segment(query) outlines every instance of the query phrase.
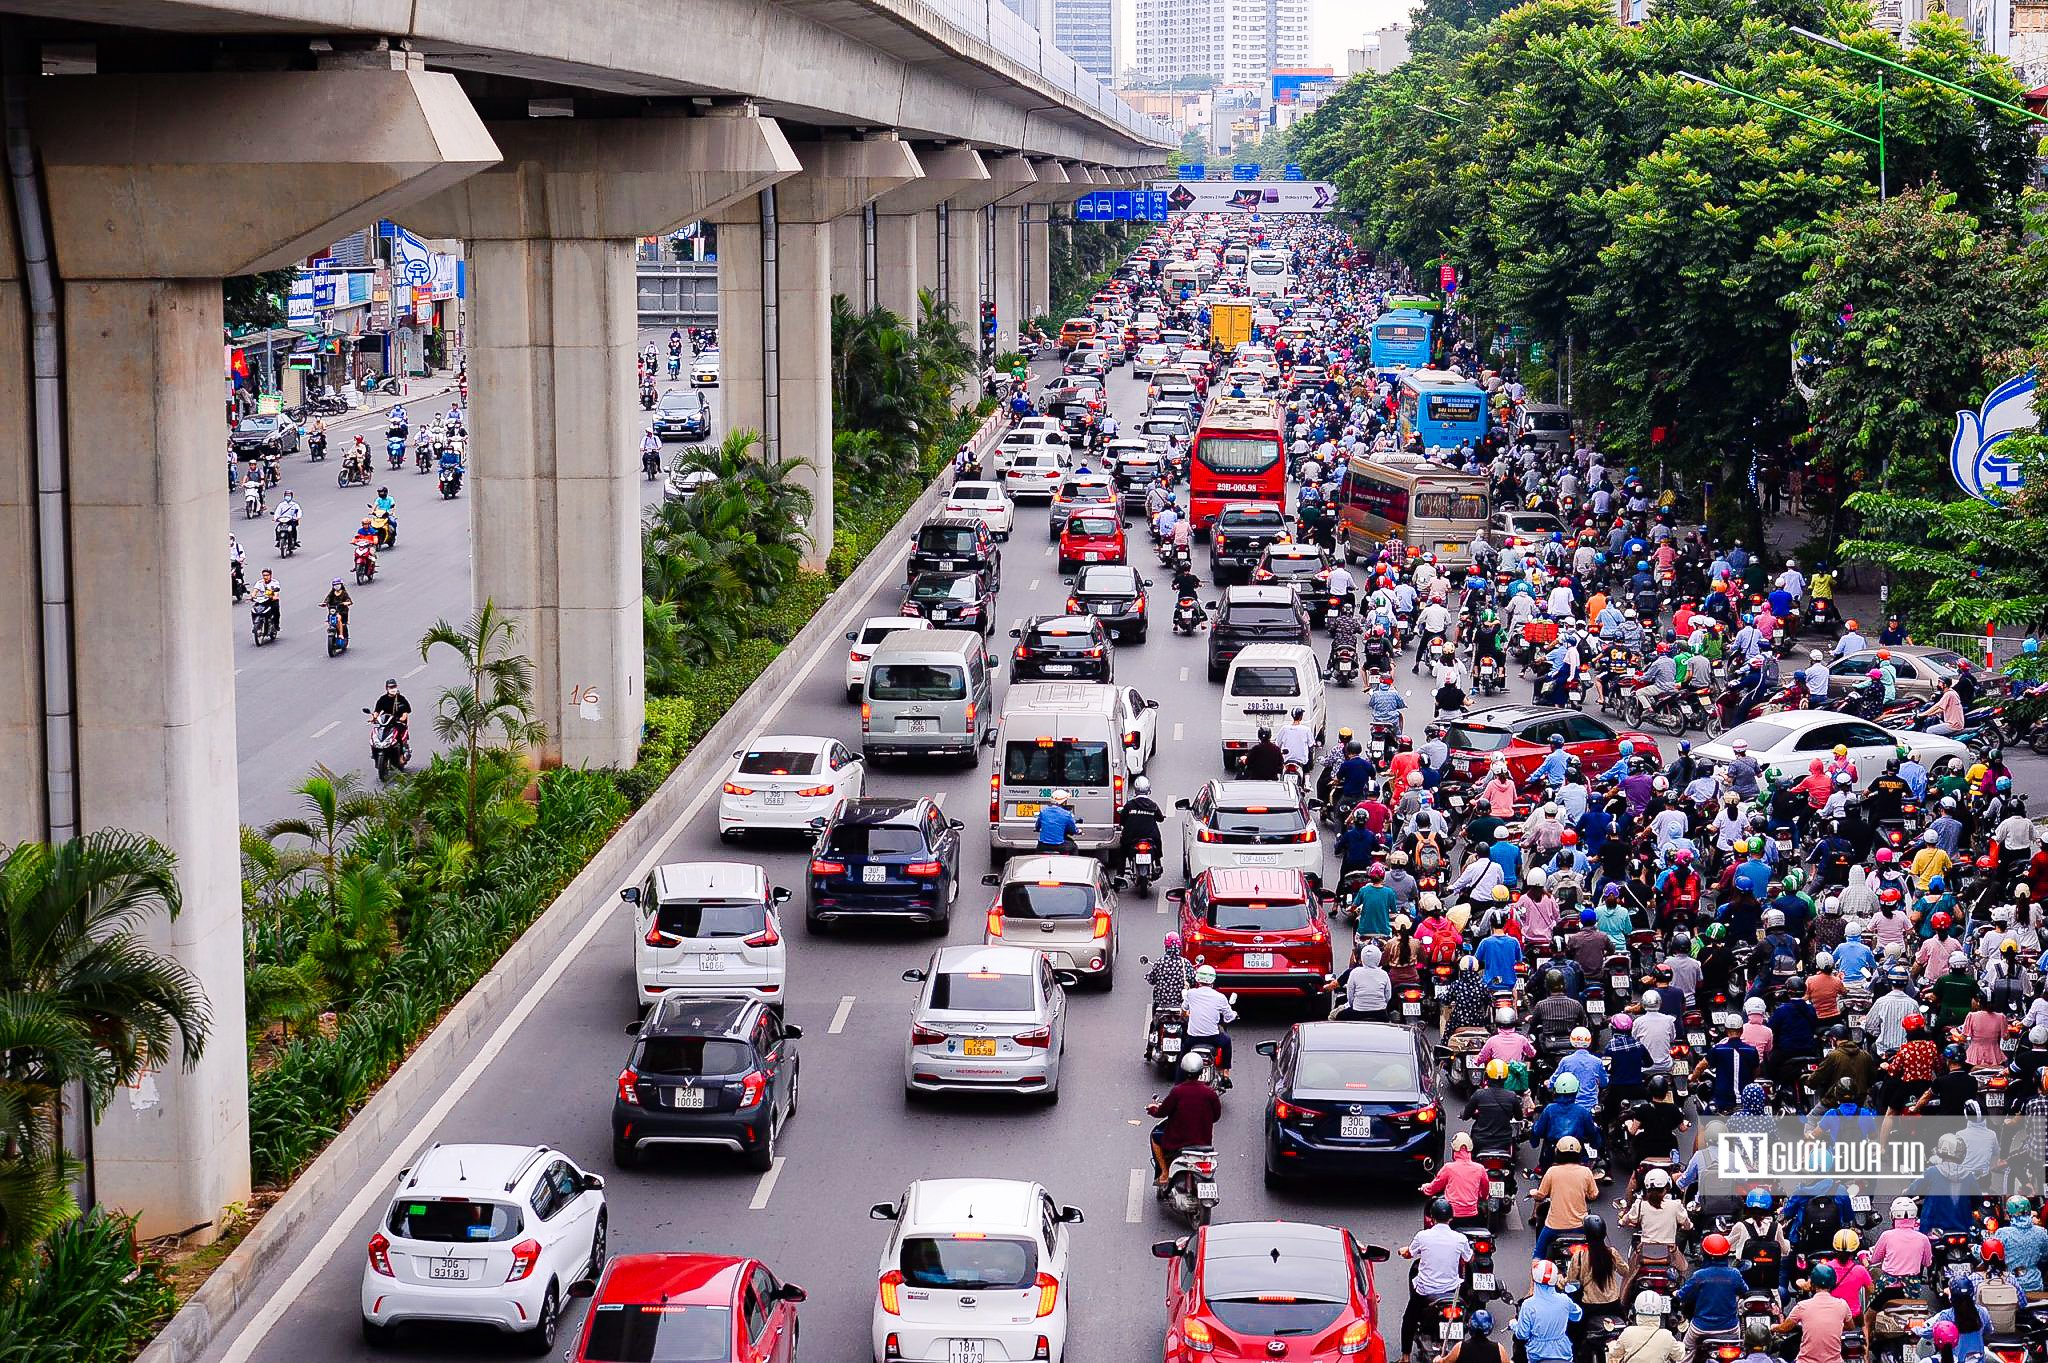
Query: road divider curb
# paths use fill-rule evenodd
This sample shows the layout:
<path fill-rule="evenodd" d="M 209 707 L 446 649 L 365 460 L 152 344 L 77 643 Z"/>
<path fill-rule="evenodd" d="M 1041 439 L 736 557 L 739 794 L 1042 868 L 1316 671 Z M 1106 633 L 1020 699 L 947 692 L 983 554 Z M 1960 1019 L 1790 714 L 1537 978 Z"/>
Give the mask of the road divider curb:
<path fill-rule="evenodd" d="M 197 1363 L 238 1312 L 251 1303 L 267 1271 L 301 1261 L 331 1225 L 331 1215 L 347 1203 L 398 1140 L 423 1143 L 430 1133 L 409 1130 L 406 1117 L 454 1081 L 483 1040 L 589 921 L 591 913 L 608 911 L 636 865 L 672 835 L 706 781 L 717 778 L 735 745 L 744 741 L 766 703 L 793 685 L 820 649 L 836 653 L 833 643 L 859 619 L 874 591 L 902 572 L 892 549 L 942 504 L 950 488 L 949 469 L 933 482 L 717 723 L 713 725 L 643 806 L 625 822 L 499 960 L 453 1008 L 290 1186 L 237 1247 L 216 1268 L 137 1358 L 137 1363 Z M 968 441 L 977 461 L 1007 428 L 999 407 Z"/>

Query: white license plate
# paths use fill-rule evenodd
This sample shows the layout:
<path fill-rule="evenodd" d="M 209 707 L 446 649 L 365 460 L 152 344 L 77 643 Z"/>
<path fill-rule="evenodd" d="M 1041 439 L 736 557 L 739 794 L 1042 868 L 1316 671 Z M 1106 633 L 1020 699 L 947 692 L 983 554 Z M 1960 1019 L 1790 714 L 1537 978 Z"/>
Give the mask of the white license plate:
<path fill-rule="evenodd" d="M 1402 1002 L 1402 1014 L 1407 1017 L 1419 1017 L 1421 1013 L 1421 1002 L 1411 1000 Z"/>
<path fill-rule="evenodd" d="M 1091 562 L 1098 561 L 1100 557 L 1099 551 L 1089 550 L 1085 550 L 1081 556 L 1083 561 Z"/>
<path fill-rule="evenodd" d="M 694 1088 L 671 1088 L 669 1092 L 670 1106 L 677 1109 L 701 1109 L 705 1107 L 705 1091 Z"/>
<path fill-rule="evenodd" d="M 1695 1049 L 1704 1048 L 1706 1041 L 1705 1033 L 1696 1031 L 1687 1033 L 1688 1044 Z"/>
<path fill-rule="evenodd" d="M 935 722 L 932 718 L 912 718 L 901 721 L 901 727 L 903 731 L 911 733 L 923 733 L 932 732 Z"/>
<path fill-rule="evenodd" d="M 1872 1200 L 1869 1195 L 1853 1195 L 1851 1199 L 1852 1211 L 1859 1213 L 1871 1211 Z"/>
<path fill-rule="evenodd" d="M 450 1280 L 465 1281 L 470 1277 L 468 1261 L 435 1259 L 429 1261 L 429 1280 Z"/>
<path fill-rule="evenodd" d="M 1610 975 L 1610 986 L 1619 991 L 1626 990 L 1629 986 L 1629 977 L 1624 974 Z"/>
<path fill-rule="evenodd" d="M 2001 1040 L 2000 1044 L 2002 1051 L 2009 1053 L 2016 1053 L 2018 1042 L 2017 1038 L 2008 1037 Z"/>
<path fill-rule="evenodd" d="M 1492 1292 L 1497 1290 L 1496 1276 L 1492 1274 L 1482 1274 L 1474 1273 L 1472 1277 L 1472 1290 L 1476 1292 Z"/>
<path fill-rule="evenodd" d="M 724 953 L 714 952 L 700 953 L 696 958 L 697 969 L 701 972 L 722 972 L 725 966 Z"/>
<path fill-rule="evenodd" d="M 1219 1187 L 1217 1183 L 1210 1182 L 1196 1184 L 1196 1195 L 1199 1199 L 1210 1200 L 1218 1198 L 1219 1194 Z"/>
<path fill-rule="evenodd" d="M 1236 858 L 1239 863 L 1245 865 L 1266 865 L 1277 864 L 1279 857 L 1279 853 L 1239 853 Z"/>
<path fill-rule="evenodd" d="M 1489 1195 L 1497 1199 L 1505 1197 L 1506 1193 L 1505 1181 L 1500 1179 L 1493 1179 L 1489 1181 Z"/>
<path fill-rule="evenodd" d="M 1067 674 L 1073 670 L 1073 665 L 1065 663 L 1046 663 L 1043 670 L 1049 674 Z"/>
<path fill-rule="evenodd" d="M 781 791 L 769 791 L 764 794 L 764 803 L 770 807 L 784 806 L 787 801 L 787 792 Z"/>
<path fill-rule="evenodd" d="M 1242 953 L 1242 960 L 1243 968 L 1250 970 L 1270 969 L 1273 964 L 1273 952 L 1249 952 Z"/>
<path fill-rule="evenodd" d="M 1991 1092 L 1984 1095 L 1984 1105 L 1987 1112 L 2002 1111 L 2004 1106 L 2004 1095 L 1999 1092 Z"/>
<path fill-rule="evenodd" d="M 1771 1317 L 1767 1315 L 1752 1315 L 1744 1317 L 1744 1327 L 1745 1333 L 1758 1333 L 1769 1329 L 1773 1322 Z"/>
<path fill-rule="evenodd" d="M 1460 1321 L 1445 1321 L 1440 1323 L 1440 1336 L 1445 1343 L 1460 1341 L 1464 1338 L 1464 1324 Z"/>
<path fill-rule="evenodd" d="M 1606 1012 L 1606 1005 L 1604 1000 L 1596 998 L 1586 1000 L 1586 1011 L 1592 1016 L 1604 1016 Z"/>
<path fill-rule="evenodd" d="M 1370 1133 L 1370 1117 L 1345 1115 L 1340 1117 L 1340 1135 L 1345 1138 L 1358 1139 L 1366 1138 Z"/>
<path fill-rule="evenodd" d="M 869 865 L 862 868 L 862 882 L 872 884 L 885 883 L 887 878 L 887 866 L 875 865 Z"/>
<path fill-rule="evenodd" d="M 1162 1050 L 1168 1054 L 1179 1054 L 1183 1047 L 1183 1038 L 1176 1036 L 1169 1036 L 1162 1039 Z"/>
<path fill-rule="evenodd" d="M 985 1363 L 985 1340 L 960 1340 L 948 1340 L 948 1363 Z"/>

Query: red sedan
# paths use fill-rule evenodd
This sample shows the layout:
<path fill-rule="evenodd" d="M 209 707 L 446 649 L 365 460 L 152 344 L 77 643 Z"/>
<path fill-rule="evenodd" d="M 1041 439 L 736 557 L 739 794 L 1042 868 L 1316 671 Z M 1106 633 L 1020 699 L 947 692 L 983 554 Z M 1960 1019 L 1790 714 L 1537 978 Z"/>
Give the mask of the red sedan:
<path fill-rule="evenodd" d="M 1167 1298 L 1168 1323 L 1163 1363 L 1241 1363 L 1340 1359 L 1347 1363 L 1384 1363 L 1387 1353 L 1379 1322 L 1373 1266 L 1390 1258 L 1385 1247 L 1358 1244 L 1343 1228 L 1277 1221 L 1210 1225 L 1181 1240 L 1154 1244 L 1154 1256 L 1168 1261 Z"/>
<path fill-rule="evenodd" d="M 1058 542 L 1058 571 L 1065 575 L 1081 564 L 1122 564 L 1126 562 L 1127 547 L 1123 523 L 1115 512 L 1090 509 L 1076 509 L 1067 520 Z"/>
<path fill-rule="evenodd" d="M 1635 753 L 1658 756 L 1657 739 L 1646 733 L 1615 729 L 1594 716 L 1563 707 L 1511 704 L 1473 711 L 1452 723 L 1444 739 L 1449 750 L 1449 772 L 1455 777 L 1475 783 L 1484 780 L 1493 761 L 1504 760 L 1516 785 L 1525 785 L 1551 751 L 1551 737 L 1561 738 L 1564 752 L 1579 759 L 1588 781 L 1604 772 L 1619 759 L 1621 742 L 1632 741 Z"/>
<path fill-rule="evenodd" d="M 580 1338 L 569 1358 L 575 1363 L 645 1363 L 649 1360 L 686 1359 L 709 1363 L 794 1363 L 798 1339 L 797 1307 L 806 1296 L 802 1288 L 780 1282 L 764 1264 L 749 1258 L 697 1253 L 652 1253 L 614 1257 L 596 1284 Z M 571 1286 L 572 1296 L 591 1289 L 586 1282 Z"/>

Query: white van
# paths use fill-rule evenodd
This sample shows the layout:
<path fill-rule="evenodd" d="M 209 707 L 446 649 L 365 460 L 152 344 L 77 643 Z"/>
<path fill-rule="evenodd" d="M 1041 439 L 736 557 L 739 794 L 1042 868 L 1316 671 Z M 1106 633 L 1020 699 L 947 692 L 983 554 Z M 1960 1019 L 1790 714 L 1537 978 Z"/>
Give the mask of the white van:
<path fill-rule="evenodd" d="M 1301 708 L 1319 743 L 1323 741 L 1327 720 L 1325 691 L 1320 664 L 1314 650 L 1305 644 L 1250 644 L 1235 654 L 1225 678 L 1220 723 L 1223 761 L 1226 771 L 1235 771 L 1247 749 L 1256 741 L 1256 730 L 1262 726 L 1270 728 L 1275 735 L 1290 722 L 1293 709 Z"/>
<path fill-rule="evenodd" d="M 991 851 L 996 856 L 1037 849 L 1036 816 L 1057 789 L 1070 790 L 1080 827 L 1073 838 L 1078 851 L 1099 853 L 1114 849 L 1121 838 L 1117 818 L 1129 791 L 1129 780 L 1142 772 L 1156 742 L 1156 701 L 1147 701 L 1133 689 L 1108 683 L 1013 683 L 1006 693 L 995 739 L 996 759 L 991 781 L 990 820 Z"/>

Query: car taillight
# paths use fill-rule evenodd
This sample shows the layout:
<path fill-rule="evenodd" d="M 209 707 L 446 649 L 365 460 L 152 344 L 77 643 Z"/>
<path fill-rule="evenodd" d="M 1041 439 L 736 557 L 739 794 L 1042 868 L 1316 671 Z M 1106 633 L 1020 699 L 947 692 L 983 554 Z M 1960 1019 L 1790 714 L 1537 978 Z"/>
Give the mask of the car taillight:
<path fill-rule="evenodd" d="M 1105 910 L 1098 909 L 1093 916 L 1092 936 L 1096 939 L 1103 939 L 1109 936 L 1111 928 L 1111 921 L 1110 914 Z"/>
<path fill-rule="evenodd" d="M 507 1283 L 523 1280 L 531 1273 L 541 1252 L 541 1245 L 537 1240 L 530 1239 L 519 1242 L 512 1249 L 512 1264 L 506 1279 Z"/>
<path fill-rule="evenodd" d="M 620 1072 L 617 1082 L 617 1100 L 624 1104 L 636 1106 L 641 1105 L 637 1093 L 638 1075 L 636 1070 L 629 1065 Z"/>
<path fill-rule="evenodd" d="M 757 1069 L 750 1072 L 743 1077 L 740 1104 L 741 1109 L 748 1109 L 756 1106 L 761 1102 L 766 1090 L 767 1078 L 765 1073 Z"/>
<path fill-rule="evenodd" d="M 655 947 L 673 947 L 682 939 L 665 934 L 660 928 L 658 922 L 651 923 L 644 938 L 645 944 Z"/>
<path fill-rule="evenodd" d="M 1214 1344 L 1212 1332 L 1206 1323 L 1199 1320 L 1191 1319 L 1183 1322 L 1182 1331 L 1185 1344 L 1191 1350 L 1204 1353 L 1213 1352 Z"/>
<path fill-rule="evenodd" d="M 828 784 L 801 789 L 795 792 L 800 798 L 820 798 L 828 796 L 834 793 L 834 787 Z"/>
<path fill-rule="evenodd" d="M 920 878 L 930 878 L 939 876 L 943 870 L 943 864 L 937 861 L 925 861 L 906 865 L 903 869 L 907 875 Z"/>
<path fill-rule="evenodd" d="M 1399 1111 L 1389 1114 L 1390 1120 L 1410 1120 L 1423 1125 L 1433 1124 L 1438 1118 L 1438 1109 L 1433 1105 L 1427 1105 L 1413 1109 Z"/>
<path fill-rule="evenodd" d="M 1049 1027 L 1039 1027 L 1016 1034 L 1013 1040 L 1019 1045 L 1029 1048 L 1048 1049 L 1051 1044 L 1051 1033 Z"/>
<path fill-rule="evenodd" d="M 991 937 L 1002 937 L 1004 933 L 1004 916 L 1000 908 L 993 907 L 988 911 L 986 927 L 986 934 Z"/>
<path fill-rule="evenodd" d="M 863 733 L 869 731 L 872 714 L 869 702 L 863 701 L 860 708 L 861 725 Z"/>
<path fill-rule="evenodd" d="M 761 948 L 770 947 L 780 944 L 781 939 L 773 918 L 768 917 L 762 931 L 754 935 L 743 939 L 744 946 Z"/>
<path fill-rule="evenodd" d="M 974 732 L 978 711 L 978 704 L 970 700 L 965 707 L 965 722 L 970 735 Z"/>
<path fill-rule="evenodd" d="M 1273 1103 L 1273 1117 L 1277 1121 L 1303 1120 L 1311 1117 L 1315 1114 L 1310 1109 L 1305 1109 L 1276 1098 Z"/>
<path fill-rule="evenodd" d="M 988 817 L 991 824 L 998 822 L 1000 815 L 999 795 L 1000 791 L 1000 772 L 992 772 L 990 778 L 990 792 Z"/>
<path fill-rule="evenodd" d="M 1205 843 L 1213 843 L 1220 840 L 1221 835 L 1214 830 L 1206 827 L 1197 830 L 1197 841 Z"/>
<path fill-rule="evenodd" d="M 368 1260 L 373 1271 L 382 1276 L 395 1276 L 388 1257 L 389 1241 L 382 1233 L 376 1233 L 368 1244 Z"/>
<path fill-rule="evenodd" d="M 1029 648 L 1020 644 L 1013 651 L 1013 657 L 1020 660 L 1028 658 L 1030 654 Z"/>
<path fill-rule="evenodd" d="M 1058 1280 L 1052 1276 L 1042 1272 L 1036 1275 L 1035 1284 L 1039 1294 L 1036 1315 L 1041 1318 L 1050 1315 L 1055 1308 L 1058 1296 Z"/>
<path fill-rule="evenodd" d="M 753 788 L 744 787 L 729 781 L 724 783 L 722 789 L 724 794 L 740 796 L 748 796 L 755 793 Z"/>
<path fill-rule="evenodd" d="M 815 875 L 840 875 L 846 870 L 845 863 L 820 859 L 813 859 L 810 864 L 810 874 Z"/>
<path fill-rule="evenodd" d="M 1347 1327 L 1342 1337 L 1339 1350 L 1340 1355 L 1355 1355 L 1366 1351 L 1372 1336 L 1372 1328 L 1369 1322 L 1361 1321 L 1353 1323 Z"/>
<path fill-rule="evenodd" d="M 904 1280 L 903 1274 L 895 1269 L 881 1275 L 879 1282 L 879 1296 L 881 1308 L 887 1313 L 893 1315 L 900 1315 L 900 1290 Z"/>
<path fill-rule="evenodd" d="M 1090 658 L 1101 658 L 1105 652 L 1099 644 L 1084 651 L 1083 656 Z"/>
<path fill-rule="evenodd" d="M 911 1032 L 911 1042 L 915 1045 L 934 1045 L 943 1044 L 947 1037 L 943 1032 L 921 1025 L 913 1025 Z"/>

